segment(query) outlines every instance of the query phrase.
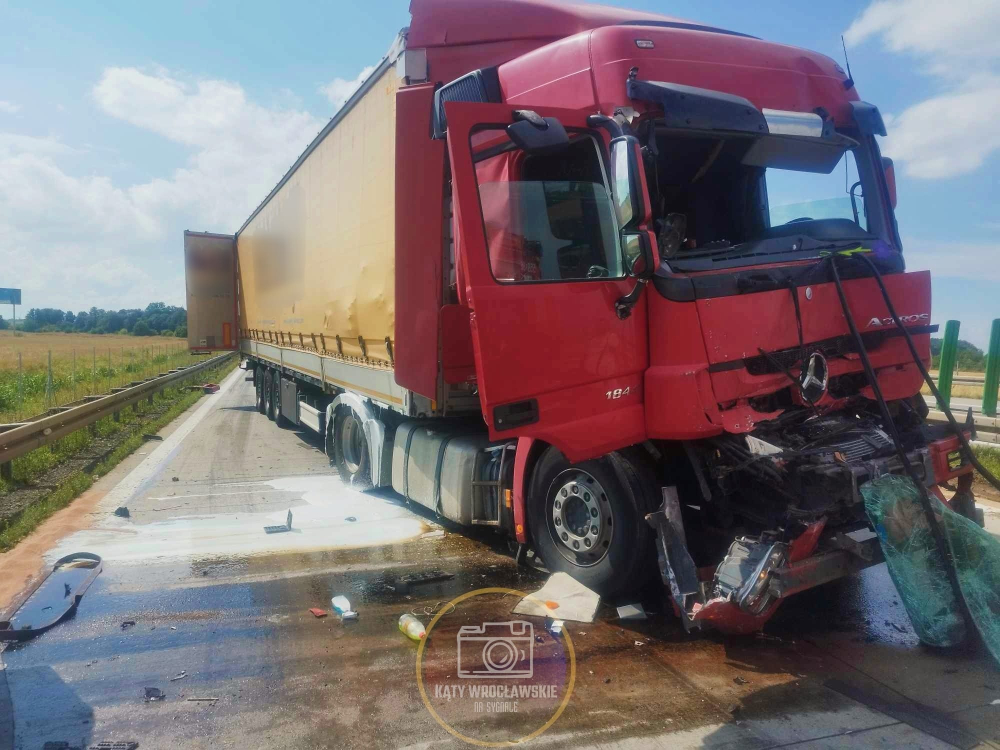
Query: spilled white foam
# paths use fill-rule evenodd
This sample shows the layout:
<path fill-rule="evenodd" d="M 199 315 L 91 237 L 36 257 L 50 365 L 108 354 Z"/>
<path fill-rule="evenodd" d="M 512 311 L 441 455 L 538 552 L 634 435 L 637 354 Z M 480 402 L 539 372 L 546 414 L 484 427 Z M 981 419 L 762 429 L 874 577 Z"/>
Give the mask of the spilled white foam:
<path fill-rule="evenodd" d="M 245 485 L 247 497 L 265 487 L 288 494 L 286 507 L 293 513 L 292 531 L 266 534 L 262 527 L 285 524 L 287 510 L 259 513 L 246 512 L 186 516 L 145 524 L 109 515 L 99 526 L 77 532 L 63 539 L 47 556 L 53 560 L 74 550 L 88 550 L 109 561 L 136 562 L 162 558 L 204 558 L 325 549 L 347 549 L 389 544 L 414 538 L 428 532 L 428 522 L 413 513 L 397 500 L 351 489 L 333 476 L 305 476 L 274 479 Z M 218 495 L 237 495 L 224 485 Z M 179 495 L 172 499 L 183 500 L 185 496 Z"/>

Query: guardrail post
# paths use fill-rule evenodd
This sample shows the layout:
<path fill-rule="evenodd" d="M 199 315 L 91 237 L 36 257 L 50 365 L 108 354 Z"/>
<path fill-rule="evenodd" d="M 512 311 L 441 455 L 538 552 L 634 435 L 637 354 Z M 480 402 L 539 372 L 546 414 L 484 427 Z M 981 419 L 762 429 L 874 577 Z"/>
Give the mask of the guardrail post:
<path fill-rule="evenodd" d="M 45 401 L 46 399 L 46 408 L 50 408 L 52 405 L 52 359 L 51 348 L 48 352 L 48 358 Z"/>
<path fill-rule="evenodd" d="M 938 389 L 943 403 L 939 403 L 939 409 L 950 408 L 951 392 L 956 356 L 960 322 L 952 319 L 946 322 L 939 367 Z"/>
<path fill-rule="evenodd" d="M 997 416 L 998 389 L 1000 389 L 1000 319 L 995 319 L 992 323 L 990 341 L 987 356 L 983 401 L 983 413 L 988 416 L 993 417 Z"/>

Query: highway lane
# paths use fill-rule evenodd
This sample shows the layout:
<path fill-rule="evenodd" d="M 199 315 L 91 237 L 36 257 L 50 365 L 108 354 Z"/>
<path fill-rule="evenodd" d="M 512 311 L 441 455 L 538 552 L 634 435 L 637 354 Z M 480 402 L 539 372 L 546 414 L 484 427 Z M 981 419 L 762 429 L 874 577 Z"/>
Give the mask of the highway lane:
<path fill-rule="evenodd" d="M 340 483 L 316 439 L 305 432 L 280 428 L 253 409 L 253 387 L 239 370 L 146 449 L 101 480 L 93 495 L 78 502 L 77 524 L 54 518 L 41 552 L 48 562 L 68 551 L 93 551 L 105 557 L 104 571 L 86 595 L 75 617 L 31 642 L 5 648 L 0 676 L 0 749 L 5 730 L 14 747 L 34 750 L 53 740 L 80 747 L 106 740 L 137 740 L 142 748 L 213 747 L 465 747 L 436 721 L 422 701 L 415 673 L 416 649 L 395 627 L 398 617 L 489 585 L 535 591 L 546 578 L 540 571 L 515 566 L 505 543 L 488 532 L 461 532 L 385 492 L 358 493 Z M 646 622 L 622 622 L 605 606 L 594 624 L 568 623 L 575 654 L 575 684 L 565 712 L 532 746 L 626 748 L 669 747 L 950 747 L 943 739 L 1000 744 L 1000 675 L 981 650 L 941 653 L 920 647 L 883 565 L 858 577 L 806 593 L 785 603 L 763 638 L 684 634 L 655 589 L 643 598 L 652 617 Z M 544 711 L 530 709 L 493 724 L 461 710 L 447 717 L 468 735 L 514 737 L 542 725 Z M 455 621 L 498 622 L 509 618 L 513 599 L 497 595 L 474 599 L 455 614 Z M 360 615 L 354 624 L 309 614 L 339 592 L 349 597 Z M 451 580 L 405 588 L 400 576 L 433 568 L 455 574 Z M 0 557 L 0 569 L 23 566 L 31 545 Z M 282 523 L 289 508 L 294 516 L 291 532 L 267 535 L 262 526 Z M 145 703 L 145 687 L 162 688 L 165 700 Z M 917 726 L 930 712 L 948 731 Z M 120 504 L 129 507 L 129 519 L 113 516 Z"/>

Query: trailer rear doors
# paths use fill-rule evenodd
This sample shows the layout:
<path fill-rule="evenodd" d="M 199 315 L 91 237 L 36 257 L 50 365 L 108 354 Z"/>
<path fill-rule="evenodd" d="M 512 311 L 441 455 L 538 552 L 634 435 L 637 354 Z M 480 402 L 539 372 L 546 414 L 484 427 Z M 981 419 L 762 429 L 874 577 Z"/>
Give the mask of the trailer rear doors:
<path fill-rule="evenodd" d="M 236 286 L 236 244 L 234 235 L 226 235 L 185 231 L 184 237 L 188 338 L 189 348 L 193 351 L 236 350 L 239 345 Z"/>
<path fill-rule="evenodd" d="M 549 441 L 574 462 L 644 440 L 643 375 L 648 363 L 646 304 L 642 299 L 631 316 L 623 320 L 616 315 L 615 302 L 635 288 L 636 280 L 626 275 L 608 177 L 607 144 L 604 134 L 587 127 L 585 114 L 548 108 L 535 110 L 540 117 L 556 117 L 568 133 L 569 143 L 528 151 L 518 147 L 506 129 L 515 120 L 511 105 L 454 102 L 446 104 L 449 150 L 456 206 L 457 268 L 460 299 L 470 308 L 478 387 L 492 439 L 527 436 Z"/>

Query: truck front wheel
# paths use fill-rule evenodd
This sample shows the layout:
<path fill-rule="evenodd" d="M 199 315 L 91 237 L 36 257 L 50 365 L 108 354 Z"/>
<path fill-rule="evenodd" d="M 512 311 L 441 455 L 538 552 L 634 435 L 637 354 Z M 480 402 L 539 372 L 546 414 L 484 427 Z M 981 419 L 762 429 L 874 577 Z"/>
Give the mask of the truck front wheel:
<path fill-rule="evenodd" d="M 350 408 L 341 408 L 335 416 L 332 435 L 334 440 L 332 460 L 343 482 L 356 489 L 363 490 L 370 489 L 373 485 L 371 475 L 368 442 L 361 422 Z"/>
<path fill-rule="evenodd" d="M 551 572 L 563 571 L 604 597 L 616 597 L 632 591 L 647 578 L 653 539 L 652 529 L 645 523 L 644 516 L 649 510 L 648 489 L 640 470 L 620 454 L 615 453 L 573 465 L 555 448 L 549 448 L 539 459 L 533 474 L 528 497 L 528 509 L 535 549 Z"/>

